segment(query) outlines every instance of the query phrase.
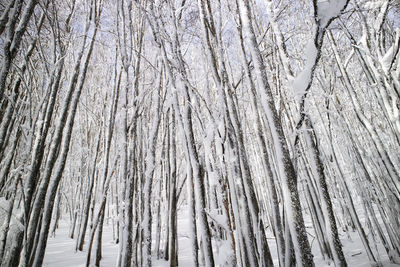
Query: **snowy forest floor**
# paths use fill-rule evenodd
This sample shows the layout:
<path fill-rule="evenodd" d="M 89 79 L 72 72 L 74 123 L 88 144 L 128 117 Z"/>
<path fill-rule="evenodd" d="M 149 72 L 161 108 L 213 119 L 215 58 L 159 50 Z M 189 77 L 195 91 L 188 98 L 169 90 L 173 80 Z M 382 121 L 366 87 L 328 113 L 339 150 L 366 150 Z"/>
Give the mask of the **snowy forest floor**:
<path fill-rule="evenodd" d="M 69 227 L 68 221 L 60 220 L 59 227 L 56 232 L 56 237 L 49 237 L 45 256 L 43 266 L 48 267 L 80 267 L 85 266 L 87 252 L 86 245 L 83 252 L 75 251 L 76 240 L 68 237 Z M 362 267 L 370 266 L 367 256 L 357 232 L 351 231 L 347 233 L 340 231 L 341 240 L 344 247 L 344 251 L 348 266 L 355 267 Z M 178 258 L 179 266 L 189 267 L 194 265 L 191 259 L 191 249 L 189 237 L 189 218 L 187 208 L 183 206 L 178 213 Z M 101 261 L 101 266 L 106 267 L 111 267 L 116 265 L 118 250 L 118 245 L 113 240 L 112 223 L 107 224 L 107 220 L 105 220 L 103 235 L 103 244 L 102 249 L 103 257 Z M 323 259 L 318 247 L 317 241 L 313 239 L 313 233 L 310 232 L 309 238 L 314 256 L 316 267 L 333 266 Z M 386 267 L 400 267 L 400 265 L 390 263 L 387 257 L 383 247 L 380 243 L 376 243 L 372 248 L 379 251 L 379 261 Z M 278 267 L 278 262 L 275 241 L 271 233 L 267 232 L 268 241 L 272 256 L 274 260 L 274 265 Z M 215 253 L 217 266 L 221 266 L 226 256 L 226 250 L 224 250 L 224 246 L 220 244 L 218 248 L 214 245 L 214 249 L 218 249 L 220 253 Z M 167 261 L 154 259 L 153 266 L 158 267 L 169 266 Z"/>

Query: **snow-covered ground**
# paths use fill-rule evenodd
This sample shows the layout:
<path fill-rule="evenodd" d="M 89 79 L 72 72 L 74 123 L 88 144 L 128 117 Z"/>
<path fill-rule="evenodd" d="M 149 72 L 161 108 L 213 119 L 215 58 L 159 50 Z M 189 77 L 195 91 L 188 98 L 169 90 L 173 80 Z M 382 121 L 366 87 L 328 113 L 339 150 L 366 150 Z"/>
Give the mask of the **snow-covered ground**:
<path fill-rule="evenodd" d="M 85 266 L 86 258 L 86 246 L 83 252 L 75 252 L 75 240 L 68 237 L 68 223 L 62 221 L 55 237 L 49 238 L 43 266 L 48 267 L 78 267 Z M 345 255 L 349 266 L 354 267 L 365 267 L 370 266 L 366 253 L 358 236 L 357 232 L 349 232 L 350 240 L 346 233 L 341 232 L 341 237 L 344 248 Z M 185 267 L 193 266 L 193 262 L 191 259 L 191 250 L 189 236 L 189 217 L 185 208 L 178 213 L 178 225 L 179 265 Z M 103 258 L 100 265 L 106 267 L 111 267 L 115 266 L 117 260 L 118 246 L 112 239 L 112 226 L 105 224 L 103 235 Z M 310 238 L 311 243 L 316 265 L 318 267 L 333 266 L 324 261 L 319 251 L 317 241 Z M 381 244 L 375 245 L 379 252 L 380 259 L 384 267 L 400 267 L 400 265 L 390 263 Z M 278 263 L 275 242 L 270 233 L 267 237 L 272 255 L 274 259 L 275 267 Z M 215 259 L 216 264 L 221 264 L 225 258 L 223 246 L 220 247 Z M 155 260 L 153 266 L 157 267 L 168 266 L 167 262 L 163 260 Z"/>
<path fill-rule="evenodd" d="M 85 266 L 87 250 L 85 246 L 83 252 L 75 251 L 76 244 L 76 240 L 68 237 L 69 226 L 66 222 L 62 221 L 59 228 L 56 232 L 56 237 L 49 237 L 44 260 L 43 266 L 50 267 L 72 267 Z M 116 258 L 118 251 L 118 246 L 112 239 L 112 230 L 111 225 L 105 225 L 103 235 L 103 247 L 102 254 L 103 252 L 102 266 L 115 266 Z"/>

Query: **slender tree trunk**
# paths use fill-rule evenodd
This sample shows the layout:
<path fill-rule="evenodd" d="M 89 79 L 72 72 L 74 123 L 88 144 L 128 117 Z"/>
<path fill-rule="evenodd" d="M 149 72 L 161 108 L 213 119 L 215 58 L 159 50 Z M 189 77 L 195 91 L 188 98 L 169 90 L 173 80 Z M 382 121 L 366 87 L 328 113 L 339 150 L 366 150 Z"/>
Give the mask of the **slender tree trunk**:
<path fill-rule="evenodd" d="M 292 238 L 295 249 L 296 259 L 297 264 L 301 266 L 314 266 L 313 259 L 305 228 L 303 216 L 301 210 L 300 200 L 297 188 L 297 177 L 292 163 L 280 120 L 276 111 L 271 89 L 268 83 L 266 71 L 263 58 L 260 52 L 254 33 L 250 12 L 250 5 L 243 0 L 239 0 L 239 7 L 242 24 L 249 37 L 249 46 L 255 67 L 257 79 L 262 87 L 259 91 L 263 104 L 264 111 L 266 115 L 270 129 L 277 158 L 278 170 L 283 182 L 282 188 L 285 208 Z"/>

